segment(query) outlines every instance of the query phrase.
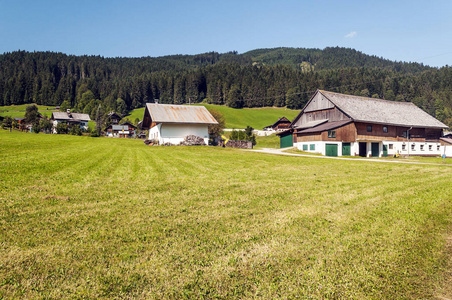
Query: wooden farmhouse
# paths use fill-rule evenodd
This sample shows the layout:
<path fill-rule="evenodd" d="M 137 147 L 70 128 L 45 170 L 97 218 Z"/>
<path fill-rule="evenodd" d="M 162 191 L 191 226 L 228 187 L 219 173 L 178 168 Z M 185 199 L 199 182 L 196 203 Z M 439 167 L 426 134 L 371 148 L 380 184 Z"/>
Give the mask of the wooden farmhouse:
<path fill-rule="evenodd" d="M 447 126 L 410 102 L 399 102 L 341 94 L 321 90 L 317 90 L 299 114 L 291 124 L 291 129 L 279 134 L 281 138 L 281 146 L 294 146 L 303 151 L 319 153 L 330 156 L 339 156 L 346 155 L 350 156 L 377 157 L 392 156 L 396 154 L 405 155 L 430 156 L 440 155 L 444 143 L 440 140 L 443 131 Z"/>
<path fill-rule="evenodd" d="M 51 116 L 51 120 L 53 123 L 53 132 L 56 133 L 56 128 L 58 124 L 59 123 L 63 123 L 67 124 L 70 129 L 73 126 L 80 126 L 80 128 L 84 130 L 88 130 L 88 122 L 91 120 L 88 114 L 78 113 L 71 113 L 69 109 L 65 112 L 53 112 Z"/>
<path fill-rule="evenodd" d="M 169 143 L 176 145 L 183 141 L 186 136 L 193 135 L 203 138 L 206 144 L 208 144 L 209 137 L 208 130 L 208 125 L 219 124 L 204 106 L 175 105 L 167 104 L 147 103 L 146 106 L 142 123 L 142 127 L 145 131 L 149 129 L 149 134 L 148 139 L 158 141 L 159 144 Z"/>
<path fill-rule="evenodd" d="M 291 123 L 290 119 L 289 121 L 286 117 L 280 117 L 274 124 L 264 127 L 263 129 L 266 131 L 284 131 L 290 128 Z"/>
<path fill-rule="evenodd" d="M 113 111 L 111 111 L 107 116 L 110 118 L 111 122 L 111 124 L 115 125 L 119 124 L 119 123 L 122 118 L 120 115 Z"/>

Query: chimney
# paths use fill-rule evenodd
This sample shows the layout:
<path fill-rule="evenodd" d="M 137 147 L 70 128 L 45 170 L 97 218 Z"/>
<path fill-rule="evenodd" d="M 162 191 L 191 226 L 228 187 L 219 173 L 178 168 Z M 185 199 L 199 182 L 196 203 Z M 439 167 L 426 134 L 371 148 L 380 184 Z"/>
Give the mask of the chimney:
<path fill-rule="evenodd" d="M 156 105 L 157 103 L 158 105 L 159 99 L 154 99 Z"/>
<path fill-rule="evenodd" d="M 67 109 L 67 114 L 70 118 L 71 117 L 71 113 L 70 109 Z"/>

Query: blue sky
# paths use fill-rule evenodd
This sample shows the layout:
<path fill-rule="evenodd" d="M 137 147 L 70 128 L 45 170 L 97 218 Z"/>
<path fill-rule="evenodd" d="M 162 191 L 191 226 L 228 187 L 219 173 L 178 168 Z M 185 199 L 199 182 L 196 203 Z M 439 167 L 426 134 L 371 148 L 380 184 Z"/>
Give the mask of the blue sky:
<path fill-rule="evenodd" d="M 50 0 L 35 1 L 23 0 L 0 0 L 0 53 L 18 50 L 37 51 L 52 51 L 78 55 L 99 55 L 107 57 L 120 57 L 160 56 L 174 54 L 197 54 L 211 51 L 224 52 L 236 50 L 240 53 L 259 48 L 286 47 L 320 48 L 335 46 L 354 48 L 365 53 L 399 61 L 415 61 L 434 66 L 452 65 L 452 1 L 395 1 L 347 1 L 299 1 L 291 0 L 229 1 L 177 0 L 155 1 L 129 0 L 56 1 Z"/>

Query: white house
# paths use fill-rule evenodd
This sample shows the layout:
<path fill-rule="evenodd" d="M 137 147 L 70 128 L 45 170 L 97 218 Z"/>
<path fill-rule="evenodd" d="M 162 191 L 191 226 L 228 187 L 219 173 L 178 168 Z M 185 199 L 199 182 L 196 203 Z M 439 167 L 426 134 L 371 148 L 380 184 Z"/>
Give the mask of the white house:
<path fill-rule="evenodd" d="M 68 108 L 67 112 L 53 112 L 51 118 L 53 122 L 53 132 L 56 133 L 56 128 L 58 124 L 59 123 L 63 123 L 68 124 L 68 127 L 75 126 L 80 126 L 80 128 L 84 130 L 88 130 L 88 122 L 91 120 L 88 114 L 78 113 L 71 113 L 69 109 Z"/>
<path fill-rule="evenodd" d="M 204 106 L 175 105 L 169 104 L 146 103 L 142 126 L 145 130 L 149 129 L 149 134 L 148 139 L 155 140 L 160 144 L 168 143 L 176 145 L 183 141 L 187 135 L 194 135 L 203 138 L 206 144 L 208 144 L 209 137 L 208 130 L 208 125 L 219 124 Z"/>

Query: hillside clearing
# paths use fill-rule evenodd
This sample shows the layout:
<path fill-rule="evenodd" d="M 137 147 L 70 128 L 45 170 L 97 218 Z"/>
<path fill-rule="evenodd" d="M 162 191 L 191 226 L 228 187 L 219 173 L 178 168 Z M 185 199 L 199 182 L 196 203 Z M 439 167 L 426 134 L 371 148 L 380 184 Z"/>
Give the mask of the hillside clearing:
<path fill-rule="evenodd" d="M 150 147 L 137 140 L 95 138 L 0 131 L 0 248 L 0 297 L 29 299 L 42 298 L 278 298 L 416 299 L 435 298 L 445 285 L 444 276 L 448 269 L 446 238 L 451 233 L 452 193 L 450 186 L 452 175 L 448 166 L 390 165 L 380 163 L 277 156 L 230 149 L 207 147 Z"/>
<path fill-rule="evenodd" d="M 25 116 L 26 108 L 27 106 L 32 105 L 36 105 L 38 108 L 39 113 L 48 117 L 51 117 L 53 111 L 55 111 L 55 106 L 48 106 L 32 104 L 24 104 L 20 105 L 0 106 L 0 115 L 4 117 L 6 116 L 23 118 Z"/>

